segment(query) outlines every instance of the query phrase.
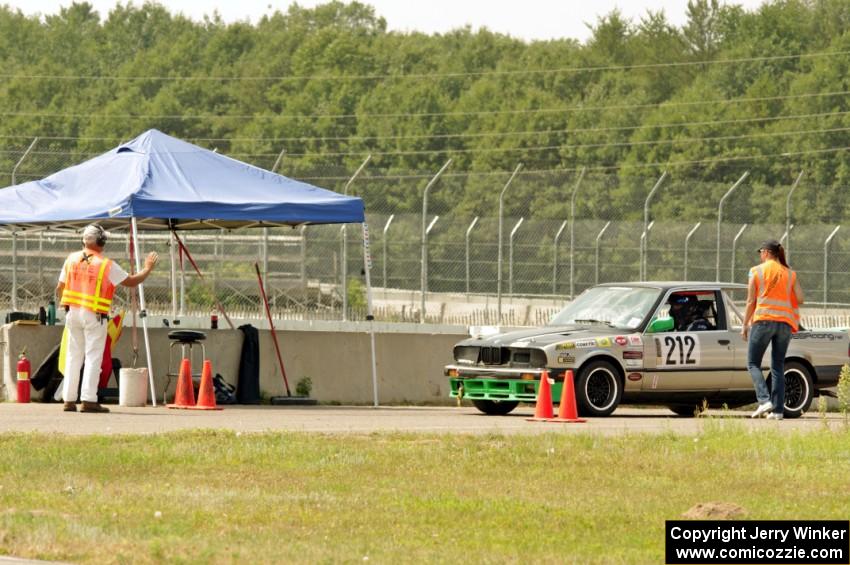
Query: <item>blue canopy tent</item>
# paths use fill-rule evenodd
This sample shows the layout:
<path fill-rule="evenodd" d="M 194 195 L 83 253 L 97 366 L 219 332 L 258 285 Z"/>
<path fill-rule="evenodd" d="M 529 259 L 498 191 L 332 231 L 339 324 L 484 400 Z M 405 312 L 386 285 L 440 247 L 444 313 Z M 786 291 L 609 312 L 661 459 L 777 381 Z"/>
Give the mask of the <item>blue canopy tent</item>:
<path fill-rule="evenodd" d="M 108 229 L 131 229 L 135 245 L 136 269 L 140 269 L 137 230 L 227 229 L 366 222 L 362 199 L 343 195 L 282 176 L 183 141 L 151 128 L 134 139 L 90 160 L 58 172 L 43 179 L 9 187 L 0 191 L 0 224 L 14 232 L 53 228 L 78 229 L 96 221 Z M 154 405 L 153 376 L 146 319 L 142 316 L 151 388 Z M 371 320 L 371 285 L 368 266 L 366 272 L 368 316 Z M 144 288 L 139 286 L 140 308 L 144 311 Z M 373 388 L 376 384 L 373 335 Z M 364 254 L 369 240 L 364 239 Z"/>

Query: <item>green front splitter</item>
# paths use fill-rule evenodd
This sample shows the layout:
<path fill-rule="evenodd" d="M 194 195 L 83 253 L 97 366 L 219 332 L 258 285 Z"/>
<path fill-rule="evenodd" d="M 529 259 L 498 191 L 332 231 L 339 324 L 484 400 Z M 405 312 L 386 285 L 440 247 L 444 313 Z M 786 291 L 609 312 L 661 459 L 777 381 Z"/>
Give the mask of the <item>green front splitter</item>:
<path fill-rule="evenodd" d="M 539 381 L 535 380 L 507 379 L 481 378 L 450 378 L 450 397 L 455 398 L 459 396 L 459 388 L 463 385 L 462 398 L 472 400 L 516 401 L 530 403 L 536 402 Z M 551 388 L 553 401 L 556 402 L 560 399 L 564 381 L 555 381 Z"/>

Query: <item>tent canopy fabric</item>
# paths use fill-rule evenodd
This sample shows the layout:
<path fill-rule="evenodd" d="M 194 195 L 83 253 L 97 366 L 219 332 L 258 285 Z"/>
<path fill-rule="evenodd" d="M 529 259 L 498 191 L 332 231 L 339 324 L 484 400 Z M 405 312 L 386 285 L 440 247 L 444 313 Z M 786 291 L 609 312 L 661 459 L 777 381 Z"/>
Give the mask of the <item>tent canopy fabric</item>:
<path fill-rule="evenodd" d="M 152 128 L 131 141 L 97 157 L 44 178 L 0 190 L 0 223 L 18 229 L 29 229 L 46 226 L 75 228 L 96 221 L 108 229 L 125 229 L 129 218 L 136 217 L 140 229 L 198 229 L 288 226 L 307 224 L 364 223 L 364 206 L 360 198 L 346 196 L 273 173 L 183 141 Z"/>

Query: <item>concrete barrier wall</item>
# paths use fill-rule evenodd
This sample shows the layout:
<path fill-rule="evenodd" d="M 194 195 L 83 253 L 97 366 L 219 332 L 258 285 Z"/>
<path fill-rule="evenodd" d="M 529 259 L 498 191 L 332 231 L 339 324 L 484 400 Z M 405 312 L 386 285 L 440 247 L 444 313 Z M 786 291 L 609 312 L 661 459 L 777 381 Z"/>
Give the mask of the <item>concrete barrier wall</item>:
<path fill-rule="evenodd" d="M 296 384 L 301 378 L 310 377 L 313 385 L 311 397 L 323 402 L 337 402 L 345 404 L 371 404 L 373 400 L 370 339 L 364 323 L 357 329 L 285 329 L 277 332 L 290 389 L 294 396 Z M 448 383 L 442 372 L 443 366 L 451 362 L 452 345 L 466 336 L 457 329 L 441 329 L 436 333 L 425 333 L 423 328 L 385 330 L 375 333 L 379 402 L 383 404 L 406 403 L 448 403 Z M 3 399 L 16 401 L 16 365 L 19 352 L 25 347 L 34 372 L 60 341 L 63 327 L 17 325 L 8 324 L 0 328 L 0 345 L 2 349 Z M 206 353 L 213 365 L 213 372 L 221 374 L 229 382 L 236 384 L 243 337 L 240 330 L 207 330 Z M 267 396 L 284 395 L 285 390 L 270 331 L 260 329 L 260 389 Z M 169 364 L 170 342 L 167 328 L 154 328 L 149 331 L 158 404 L 161 401 Z M 126 328 L 113 354 L 126 367 L 133 366 L 132 334 L 130 328 Z M 138 330 L 139 356 L 136 366 L 146 366 L 143 333 Z M 180 356 L 179 345 L 172 350 L 172 367 L 176 371 Z M 33 399 L 40 399 L 40 393 L 33 391 Z M 200 367 L 195 363 L 192 370 L 199 373 Z M 175 378 L 169 390 L 173 394 Z"/>

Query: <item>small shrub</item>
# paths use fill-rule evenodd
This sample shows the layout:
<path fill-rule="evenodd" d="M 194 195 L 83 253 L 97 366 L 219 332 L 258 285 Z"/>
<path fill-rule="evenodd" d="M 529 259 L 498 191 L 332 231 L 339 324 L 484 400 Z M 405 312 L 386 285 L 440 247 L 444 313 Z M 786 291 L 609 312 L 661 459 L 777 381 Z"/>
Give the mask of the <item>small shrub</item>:
<path fill-rule="evenodd" d="M 837 395 L 840 409 L 846 419 L 850 410 L 850 365 L 845 364 L 841 370 L 837 387 Z"/>
<path fill-rule="evenodd" d="M 297 382 L 295 392 L 296 390 L 296 395 L 300 396 L 309 397 L 311 393 L 312 387 L 312 381 L 310 377 L 304 377 Z"/>

